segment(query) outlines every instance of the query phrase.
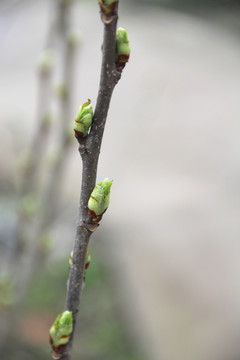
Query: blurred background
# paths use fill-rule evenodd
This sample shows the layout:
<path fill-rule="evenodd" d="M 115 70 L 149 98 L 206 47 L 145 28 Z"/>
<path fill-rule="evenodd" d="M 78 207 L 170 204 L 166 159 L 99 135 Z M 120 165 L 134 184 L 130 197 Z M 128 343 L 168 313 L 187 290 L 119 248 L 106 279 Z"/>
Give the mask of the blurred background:
<path fill-rule="evenodd" d="M 240 242 L 240 144 L 239 140 L 240 88 L 240 1 L 157 0 L 153 1 L 120 0 L 119 26 L 127 28 L 132 48 L 131 57 L 114 92 L 105 131 L 98 170 L 98 182 L 107 177 L 114 179 L 110 206 L 98 230 L 92 237 L 90 247 L 92 261 L 86 276 L 86 283 L 81 306 L 78 333 L 75 339 L 73 359 L 160 360 L 240 360 Z M 0 209 L 0 359 L 45 359 L 50 356 L 48 331 L 56 316 L 64 308 L 69 255 L 73 246 L 81 181 L 81 161 L 71 128 L 78 107 L 89 98 L 96 104 L 101 62 L 102 27 L 97 1 L 2 0 L 0 6 Z"/>

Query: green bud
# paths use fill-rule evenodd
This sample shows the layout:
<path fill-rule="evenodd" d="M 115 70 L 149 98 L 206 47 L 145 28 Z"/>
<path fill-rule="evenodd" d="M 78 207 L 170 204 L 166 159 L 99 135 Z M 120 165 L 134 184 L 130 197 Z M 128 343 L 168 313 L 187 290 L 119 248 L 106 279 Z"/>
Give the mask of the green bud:
<path fill-rule="evenodd" d="M 21 214 L 27 217 L 31 217 L 32 216 L 38 211 L 39 207 L 39 201 L 38 197 L 34 194 L 28 194 L 22 198 L 20 206 L 20 210 Z"/>
<path fill-rule="evenodd" d="M 67 39 L 68 43 L 71 47 L 75 47 L 81 44 L 82 39 L 81 32 L 80 33 L 79 29 L 73 28 L 74 29 L 70 29 L 67 35 Z"/>
<path fill-rule="evenodd" d="M 72 312 L 70 311 L 64 311 L 64 312 L 58 315 L 54 323 L 50 329 L 49 334 L 50 332 L 50 342 L 52 347 L 56 352 L 56 350 L 60 345 L 64 345 L 68 343 L 70 337 L 73 329 L 72 322 Z"/>
<path fill-rule="evenodd" d="M 76 119 L 75 117 L 74 128 L 75 136 L 78 137 L 86 137 L 88 133 L 88 131 L 92 123 L 93 114 L 93 110 L 90 99 L 88 99 L 88 101 L 82 105 L 80 107 L 77 114 Z"/>
<path fill-rule="evenodd" d="M 45 233 L 40 237 L 39 244 L 39 248 L 41 252 L 45 253 L 49 251 L 53 248 L 53 239 L 51 235 L 47 233 Z"/>
<path fill-rule="evenodd" d="M 110 201 L 110 191 L 112 183 L 112 181 L 107 178 L 95 186 L 90 196 L 88 203 L 89 214 L 92 218 L 94 222 L 99 222 L 101 219 L 103 214 L 107 209 L 109 205 Z"/>
<path fill-rule="evenodd" d="M 40 56 L 38 62 L 38 66 L 40 73 L 44 74 L 48 74 L 52 69 L 55 63 L 55 60 L 53 51 L 49 50 L 45 50 Z"/>
<path fill-rule="evenodd" d="M 131 49 L 129 41 L 127 32 L 126 30 L 122 28 L 118 28 L 116 34 L 116 61 L 117 67 L 123 68 L 128 60 L 129 60 L 130 52 Z"/>
<path fill-rule="evenodd" d="M 114 11 L 117 3 L 118 3 L 118 0 L 100 0 L 98 1 L 102 11 L 105 15 L 109 15 L 113 14 Z"/>
<path fill-rule="evenodd" d="M 68 95 L 68 89 L 66 85 L 67 84 L 61 83 L 59 83 L 56 87 L 56 91 L 55 89 L 57 96 L 61 99 L 67 99 Z"/>

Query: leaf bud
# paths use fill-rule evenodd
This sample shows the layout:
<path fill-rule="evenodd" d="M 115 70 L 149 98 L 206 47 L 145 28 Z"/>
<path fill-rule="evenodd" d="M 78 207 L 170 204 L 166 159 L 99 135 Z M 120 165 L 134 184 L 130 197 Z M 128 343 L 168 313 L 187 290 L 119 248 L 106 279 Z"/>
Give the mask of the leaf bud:
<path fill-rule="evenodd" d="M 101 220 L 102 216 L 107 209 L 109 205 L 110 201 L 110 191 L 112 183 L 112 181 L 107 178 L 95 186 L 90 196 L 88 203 L 89 214 L 94 222 L 98 222 Z"/>
<path fill-rule="evenodd" d="M 42 253 L 46 253 L 50 251 L 53 247 L 53 240 L 52 236 L 48 233 L 43 233 L 39 240 L 39 249 Z"/>
<path fill-rule="evenodd" d="M 53 68 L 55 63 L 55 55 L 53 51 L 48 49 L 48 50 L 43 51 L 39 58 L 38 63 L 38 68 L 41 74 L 49 74 Z"/>
<path fill-rule="evenodd" d="M 123 69 L 126 63 L 129 59 L 131 49 L 128 37 L 128 35 L 126 30 L 122 28 L 118 28 L 116 34 L 116 64 L 117 66 L 120 70 Z"/>
<path fill-rule="evenodd" d="M 82 36 L 80 30 L 76 28 L 71 28 L 73 29 L 70 29 L 67 35 L 67 37 L 68 45 L 72 47 L 76 47 L 80 45 L 82 41 Z"/>
<path fill-rule="evenodd" d="M 98 1 L 102 12 L 103 13 L 106 15 L 111 15 L 113 14 L 115 9 L 118 2 L 118 0 L 100 0 Z"/>
<path fill-rule="evenodd" d="M 88 131 L 92 123 L 93 114 L 93 110 L 90 99 L 88 99 L 88 101 L 82 105 L 80 107 L 77 114 L 76 119 L 75 117 L 74 128 L 75 136 L 78 137 L 86 137 L 88 133 Z"/>
<path fill-rule="evenodd" d="M 30 193 L 29 193 L 22 198 L 20 204 L 20 212 L 23 216 L 27 218 L 31 218 L 34 214 L 35 215 L 38 210 L 40 205 L 39 200 L 39 199 L 36 194 Z"/>
<path fill-rule="evenodd" d="M 72 312 L 70 311 L 64 311 L 64 312 L 58 315 L 49 332 L 50 336 L 50 343 L 52 347 L 53 350 L 57 352 L 61 345 L 61 347 L 67 344 L 71 335 L 73 329 L 72 322 Z"/>

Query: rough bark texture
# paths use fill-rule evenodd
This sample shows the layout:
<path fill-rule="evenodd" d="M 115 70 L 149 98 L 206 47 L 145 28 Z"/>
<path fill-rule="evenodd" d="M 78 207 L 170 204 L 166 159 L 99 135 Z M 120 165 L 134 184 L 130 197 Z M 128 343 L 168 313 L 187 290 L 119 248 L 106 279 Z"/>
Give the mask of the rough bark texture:
<path fill-rule="evenodd" d="M 114 88 L 121 76 L 121 71 L 118 70 L 115 63 L 116 37 L 116 29 L 118 17 L 118 6 L 116 5 L 113 14 L 106 16 L 101 11 L 101 15 L 104 26 L 104 36 L 102 52 L 102 65 L 99 91 L 94 115 L 91 129 L 89 134 L 86 139 L 78 138 L 79 146 L 79 150 L 82 160 L 83 165 L 81 193 L 80 200 L 78 221 L 75 238 L 72 261 L 68 283 L 65 310 L 72 311 L 73 317 L 73 332 L 70 340 L 66 348 L 59 358 L 62 360 L 69 360 L 71 357 L 71 352 L 74 334 L 76 327 L 77 317 L 79 310 L 81 297 L 84 285 L 85 263 L 89 240 L 92 233 L 91 226 L 91 220 L 88 214 L 88 200 L 96 182 L 97 170 L 98 161 L 105 124 L 112 94 Z"/>

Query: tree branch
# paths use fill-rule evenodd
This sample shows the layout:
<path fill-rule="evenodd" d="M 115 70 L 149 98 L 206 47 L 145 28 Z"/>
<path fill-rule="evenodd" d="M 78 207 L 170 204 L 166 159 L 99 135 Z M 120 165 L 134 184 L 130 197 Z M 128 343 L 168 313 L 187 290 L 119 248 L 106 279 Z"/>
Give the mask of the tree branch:
<path fill-rule="evenodd" d="M 118 17 L 118 3 L 116 3 L 114 10 L 110 15 L 106 15 L 101 11 L 102 18 L 104 25 L 104 38 L 102 52 L 102 64 L 99 91 L 91 129 L 89 134 L 86 139 L 78 138 L 79 146 L 79 151 L 83 162 L 81 193 L 79 208 L 78 222 L 76 231 L 72 261 L 68 283 L 66 299 L 65 310 L 72 311 L 73 323 L 73 331 L 69 342 L 66 348 L 62 354 L 54 354 L 54 356 L 59 355 L 58 359 L 66 360 L 70 360 L 73 339 L 76 327 L 78 311 L 79 311 L 81 297 L 84 285 L 85 265 L 88 244 L 93 230 L 91 226 L 92 221 L 88 214 L 88 201 L 96 182 L 97 168 L 103 134 L 111 98 L 114 88 L 121 76 L 121 70 L 117 69 L 115 61 L 116 47 L 116 29 Z"/>

